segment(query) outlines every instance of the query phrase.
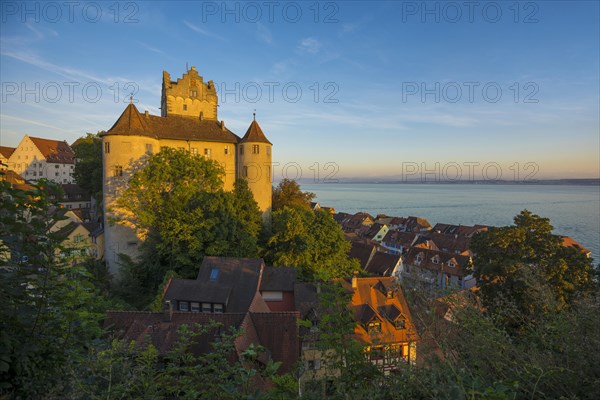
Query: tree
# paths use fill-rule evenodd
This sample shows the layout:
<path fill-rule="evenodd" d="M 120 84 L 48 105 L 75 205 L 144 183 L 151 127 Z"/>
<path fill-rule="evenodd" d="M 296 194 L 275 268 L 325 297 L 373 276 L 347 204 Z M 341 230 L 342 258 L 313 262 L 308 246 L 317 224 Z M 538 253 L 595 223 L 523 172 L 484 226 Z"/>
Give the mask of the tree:
<path fill-rule="evenodd" d="M 351 245 L 345 239 L 339 226 L 328 213 L 322 211 L 314 212 L 302 208 L 286 206 L 282 209 L 273 213 L 273 234 L 267 242 L 265 254 L 266 261 L 276 266 L 288 266 L 297 267 L 302 278 L 308 280 L 318 279 L 323 280 L 339 277 L 350 277 L 354 271 L 359 269 L 358 263 L 355 259 L 349 260 L 348 255 Z"/>
<path fill-rule="evenodd" d="M 57 234 L 49 231 L 50 226 L 59 219 L 58 199 L 52 202 L 48 194 L 60 192 L 58 185 L 46 180 L 39 180 L 29 192 L 13 188 L 6 182 L 0 182 L 0 243 L 2 248 L 0 258 L 0 297 L 2 304 L 0 313 L 0 397 L 6 394 L 16 398 L 50 398 L 57 396 L 69 386 L 68 372 L 71 366 L 79 363 L 87 345 L 101 334 L 100 321 L 106 304 L 95 287 L 91 276 L 83 266 L 71 263 L 69 259 L 60 257 L 60 253 L 68 253 Z"/>
<path fill-rule="evenodd" d="M 294 206 L 307 209 L 310 209 L 310 203 L 314 198 L 316 194 L 309 192 L 302 192 L 299 185 L 296 181 L 285 178 L 281 181 L 277 187 L 273 189 L 272 198 L 272 207 L 273 211 L 281 210 L 286 206 L 290 207 Z"/>
<path fill-rule="evenodd" d="M 509 325 L 516 330 L 525 321 L 535 320 L 548 313 L 560 310 L 573 304 L 575 300 L 591 293 L 597 285 L 591 260 L 582 253 L 573 248 L 564 248 L 557 236 L 553 235 L 549 220 L 525 210 L 514 218 L 515 225 L 491 229 L 475 236 L 472 245 L 475 255 L 473 272 L 480 288 L 485 307 L 492 313 L 496 313 Z"/>
<path fill-rule="evenodd" d="M 255 257 L 258 253 L 257 240 L 261 227 L 262 215 L 245 180 L 237 180 L 231 193 L 223 190 L 223 168 L 216 162 L 182 150 L 166 149 L 148 158 L 146 166 L 134 173 L 122 195 L 118 198 L 114 209 L 116 222 L 133 227 L 144 242 L 141 246 L 140 261 L 123 259 L 122 275 L 116 291 L 140 308 L 153 298 L 167 271 L 171 271 L 183 278 L 192 278 L 196 276 L 198 266 L 205 255 L 216 256 Z M 135 299 L 130 294 L 135 292 Z"/>
<path fill-rule="evenodd" d="M 104 131 L 95 134 L 87 133 L 85 137 L 79 138 L 72 146 L 77 160 L 74 169 L 74 177 L 77 184 L 92 195 L 99 204 L 102 198 L 103 184 L 102 144 L 102 140 L 100 136 Z"/>

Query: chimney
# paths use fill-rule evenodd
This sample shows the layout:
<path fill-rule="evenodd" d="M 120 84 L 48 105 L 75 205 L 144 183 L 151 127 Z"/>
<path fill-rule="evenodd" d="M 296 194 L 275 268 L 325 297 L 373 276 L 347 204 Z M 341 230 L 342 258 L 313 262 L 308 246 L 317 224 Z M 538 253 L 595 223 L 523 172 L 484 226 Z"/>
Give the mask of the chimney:
<path fill-rule="evenodd" d="M 357 289 L 358 285 L 358 271 L 354 271 L 352 279 L 352 289 L 355 290 Z"/>
<path fill-rule="evenodd" d="M 223 119 L 221 122 L 221 128 L 224 132 L 225 128 L 225 123 Z"/>
<path fill-rule="evenodd" d="M 201 111 L 199 115 L 199 118 L 201 122 L 203 119 L 203 111 Z"/>
<path fill-rule="evenodd" d="M 172 321 L 173 311 L 173 305 L 171 301 L 170 300 L 166 300 L 164 304 L 164 316 L 163 320 L 166 322 L 170 322 Z"/>

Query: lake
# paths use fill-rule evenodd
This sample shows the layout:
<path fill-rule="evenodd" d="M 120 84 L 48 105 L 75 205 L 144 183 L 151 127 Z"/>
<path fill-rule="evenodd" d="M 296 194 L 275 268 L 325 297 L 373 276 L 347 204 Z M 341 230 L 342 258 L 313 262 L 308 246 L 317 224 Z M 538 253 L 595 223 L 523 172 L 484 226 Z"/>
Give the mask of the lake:
<path fill-rule="evenodd" d="M 313 192 L 317 195 L 316 199 L 321 205 L 334 207 L 338 211 L 351 213 L 366 211 L 373 215 L 382 214 L 393 216 L 416 216 L 425 218 L 433 225 L 440 223 L 471 225 L 476 224 L 500 226 L 513 224 L 513 217 L 525 208 L 541 216 L 549 218 L 556 234 L 570 236 L 592 251 L 592 255 L 597 259 L 600 249 L 600 186 L 554 185 L 506 185 L 472 184 L 390 184 L 326 183 L 314 184 L 302 183 L 301 190 Z"/>

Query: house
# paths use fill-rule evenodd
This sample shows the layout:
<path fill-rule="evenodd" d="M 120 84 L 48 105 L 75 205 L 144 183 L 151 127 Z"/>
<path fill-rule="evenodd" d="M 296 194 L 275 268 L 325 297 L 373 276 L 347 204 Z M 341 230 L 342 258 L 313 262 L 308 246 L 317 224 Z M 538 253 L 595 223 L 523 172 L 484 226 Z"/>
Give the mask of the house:
<path fill-rule="evenodd" d="M 160 356 L 165 356 L 177 342 L 179 328 L 183 325 L 206 324 L 213 320 L 221 324 L 221 330 L 233 327 L 241 330 L 241 335 L 235 341 L 234 362 L 251 345 L 262 346 L 267 350 L 258 360 L 265 365 L 269 359 L 283 363 L 277 372 L 282 374 L 293 371 L 298 361 L 300 348 L 298 324 L 299 314 L 295 309 L 294 287 L 296 275 L 291 269 L 283 267 L 265 267 L 263 259 L 207 257 L 203 260 L 196 279 L 171 279 L 166 285 L 163 296 L 165 307 L 164 312 L 128 312 L 108 311 L 105 325 L 113 330 L 119 337 L 140 343 L 149 340 L 157 348 Z M 202 336 L 192 347 L 192 353 L 201 354 L 211 351 L 210 343 L 218 339 L 219 331 L 215 331 Z"/>
<path fill-rule="evenodd" d="M 187 312 L 219 313 L 262 312 L 270 312 L 269 308 L 259 291 L 261 279 L 264 267 L 264 261 L 260 259 L 221 257 L 213 257 L 205 256 L 200 267 L 197 279 L 171 279 L 167 284 L 164 291 L 164 300 L 172 305 L 176 311 Z"/>
<path fill-rule="evenodd" d="M 26 135 L 24 137 L 8 159 L 8 168 L 12 169 L 26 179 L 31 181 L 35 181 L 44 178 L 59 183 L 74 183 L 74 179 L 73 175 L 75 162 L 75 154 L 67 142 L 41 138 L 33 137 Z"/>
<path fill-rule="evenodd" d="M 425 239 L 432 242 L 432 248 L 448 253 L 473 256 L 473 254 L 470 248 L 471 238 L 468 236 L 458 234 L 454 235 L 439 233 L 432 231 L 424 236 Z"/>
<path fill-rule="evenodd" d="M 425 285 L 430 288 L 442 288 L 465 289 L 475 286 L 475 280 L 473 276 L 466 271 L 473 261 L 470 256 L 447 253 L 437 250 L 414 247 L 413 246 L 402 260 L 402 264 L 398 270 L 399 272 L 398 277 L 402 280 L 410 284 L 420 283 Z"/>
<path fill-rule="evenodd" d="M 343 226 L 343 223 L 353 215 L 348 213 L 342 212 L 338 212 L 334 214 L 333 213 L 333 217 L 336 222 L 340 225 Z"/>
<path fill-rule="evenodd" d="M 472 238 L 473 235 L 479 232 L 486 231 L 490 227 L 483 225 L 466 226 L 464 225 L 454 225 L 448 224 L 438 223 L 430 230 L 434 233 L 453 236 L 457 238 Z"/>
<path fill-rule="evenodd" d="M 400 268 L 402 257 L 398 255 L 381 252 L 375 252 L 374 254 L 364 269 L 364 270 L 372 275 L 381 276 L 396 276 L 399 266 Z"/>
<path fill-rule="evenodd" d="M 408 251 L 415 241 L 419 235 L 415 233 L 407 232 L 403 232 L 396 230 L 389 230 L 380 243 L 387 249 L 387 252 L 400 255 Z"/>
<path fill-rule="evenodd" d="M 16 148 L 4 146 L 0 146 L 0 170 L 4 170 L 8 169 L 8 162 L 12 154 L 16 149 Z"/>
<path fill-rule="evenodd" d="M 310 202 L 310 209 L 314 211 L 318 211 L 322 208 L 321 207 L 318 202 Z"/>
<path fill-rule="evenodd" d="M 212 352 L 211 343 L 219 339 L 220 333 L 234 328 L 242 330 L 242 334 L 234 340 L 235 348 L 231 362 L 241 361 L 241 355 L 251 346 L 263 346 L 266 351 L 259 357 L 258 362 L 264 367 L 270 359 L 276 362 L 282 362 L 277 374 L 284 374 L 293 371 L 299 359 L 298 318 L 298 313 L 294 312 L 263 313 L 257 312 L 212 314 L 181 312 L 167 310 L 163 312 L 108 311 L 104 324 L 105 328 L 113 333 L 114 337 L 140 343 L 151 343 L 158 351 L 160 358 L 165 357 L 173 349 L 179 338 L 179 330 L 184 324 L 193 329 L 196 324 L 204 325 L 214 322 L 219 323 L 219 327 L 198 337 L 191 347 L 191 351 L 196 355 L 205 354 Z"/>
<path fill-rule="evenodd" d="M 59 204 L 68 209 L 90 209 L 92 205 L 92 198 L 91 194 L 86 191 L 78 185 L 74 183 L 67 184 L 62 184 L 61 186 L 63 190 L 63 197 Z"/>
<path fill-rule="evenodd" d="M 591 251 L 586 248 L 572 238 L 568 236 L 559 236 L 559 237 L 561 241 L 561 245 L 564 247 L 573 247 L 581 251 L 589 258 L 591 257 Z"/>
<path fill-rule="evenodd" d="M 29 191 L 35 188 L 30 184 L 20 175 L 13 171 L 9 169 L 5 169 L 0 171 L 0 181 L 5 181 L 9 183 L 11 187 L 17 189 L 25 191 Z"/>
<path fill-rule="evenodd" d="M 375 253 L 377 249 L 375 245 L 356 241 L 351 242 L 351 248 L 348 255 L 348 258 L 356 258 L 359 262 L 362 269 L 365 269 L 368 264 Z"/>
<path fill-rule="evenodd" d="M 370 361 L 379 367 L 385 372 L 393 371 L 402 363 L 415 363 L 417 354 L 417 343 L 420 339 L 412 321 L 412 317 L 402 290 L 395 278 L 391 277 L 360 278 L 356 277 L 341 281 L 342 285 L 348 292 L 352 293 L 351 308 L 354 320 L 357 324 L 354 331 L 354 338 L 361 342 L 365 345 L 365 352 Z"/>
<path fill-rule="evenodd" d="M 270 310 L 274 312 L 281 311 L 296 311 L 295 305 L 294 286 L 296 282 L 297 268 L 287 267 L 264 266 L 259 290 L 263 299 Z"/>
<path fill-rule="evenodd" d="M 411 232 L 418 233 L 430 231 L 432 227 L 430 223 L 426 219 L 418 217 L 410 216 L 406 219 L 403 231 L 407 232 Z"/>
<path fill-rule="evenodd" d="M 342 222 L 342 229 L 346 232 L 354 232 L 363 226 L 370 226 L 374 224 L 374 219 L 369 213 L 359 212 L 346 219 Z"/>
<path fill-rule="evenodd" d="M 60 240 L 61 248 L 57 250 L 57 255 L 63 258 L 70 258 L 75 263 L 82 261 L 88 256 L 90 256 L 94 253 L 92 249 L 94 247 L 90 239 L 90 232 L 86 226 L 82 223 L 67 220 L 68 222 L 60 228 L 54 231 L 55 236 Z"/>
<path fill-rule="evenodd" d="M 376 242 L 381 242 L 389 230 L 388 225 L 377 223 L 375 223 L 370 226 L 363 225 L 359 230 L 360 233 L 357 232 L 359 236 L 372 240 Z"/>

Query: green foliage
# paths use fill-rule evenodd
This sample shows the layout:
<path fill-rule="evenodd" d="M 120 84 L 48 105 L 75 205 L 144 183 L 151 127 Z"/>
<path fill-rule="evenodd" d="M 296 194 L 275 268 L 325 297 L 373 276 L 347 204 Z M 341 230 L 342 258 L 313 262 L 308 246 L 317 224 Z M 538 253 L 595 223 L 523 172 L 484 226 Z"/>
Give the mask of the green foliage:
<path fill-rule="evenodd" d="M 132 175 L 127 188 L 117 200 L 114 209 L 117 222 L 135 228 L 138 235 L 145 240 L 141 247 L 141 256 L 139 261 L 123 258 L 120 281 L 116 290 L 122 298 L 139 308 L 147 306 L 155 294 L 167 271 L 172 271 L 182 278 L 194 278 L 204 255 L 217 256 L 254 257 L 258 255 L 257 239 L 262 225 L 262 215 L 245 180 L 236 181 L 233 192 L 226 192 L 222 189 L 223 168 L 216 162 L 181 150 L 165 149 L 159 153 L 148 158 L 146 165 Z"/>
<path fill-rule="evenodd" d="M 103 182 L 102 147 L 102 140 L 100 135 L 103 131 L 96 134 L 87 133 L 85 137 L 81 137 L 73 147 L 77 161 L 75 166 L 73 175 L 77 184 L 88 192 L 100 203 L 102 198 Z"/>
<path fill-rule="evenodd" d="M 352 272 L 359 269 L 357 260 L 347 259 L 351 244 L 345 239 L 339 226 L 328 213 L 323 211 L 315 212 L 301 208 L 287 206 L 272 214 L 272 234 L 266 245 L 265 258 L 267 262 L 277 266 L 290 266 L 298 268 L 301 278 L 308 280 L 326 280 L 337 277 L 344 277 L 351 276 Z"/>
<path fill-rule="evenodd" d="M 549 313 L 558 311 L 594 291 L 597 285 L 593 278 L 592 260 L 573 248 L 564 248 L 561 244 L 560 239 L 552 234 L 552 227 L 548 219 L 539 217 L 524 209 L 514 220 L 516 225 L 491 229 L 475 236 L 471 247 L 476 254 L 474 261 L 474 273 L 481 291 L 484 306 L 493 314 L 504 321 L 505 326 L 510 330 L 518 330 L 524 321 L 536 321 Z"/>
<path fill-rule="evenodd" d="M 273 211 L 281 210 L 285 207 L 297 207 L 306 209 L 310 209 L 310 203 L 314 198 L 316 194 L 309 192 L 302 192 L 299 185 L 296 181 L 285 178 L 281 181 L 277 187 L 273 189 L 272 198 L 272 207 Z"/>
<path fill-rule="evenodd" d="M 60 243 L 61 239 L 49 230 L 50 226 L 60 218 L 56 203 L 50 201 L 48 193 L 60 191 L 51 181 L 40 180 L 29 193 L 13 188 L 6 182 L 0 182 L 0 242 L 2 246 L 2 254 L 0 258 L 0 297 L 3 306 L 0 310 L 0 392 L 14 398 L 49 398 L 67 389 L 69 381 L 66 376 L 69 366 L 79 361 L 79 357 L 91 340 L 101 335 L 100 323 L 105 304 L 94 284 L 93 278 L 83 266 L 71 264 L 59 254 L 68 251 Z"/>
<path fill-rule="evenodd" d="M 173 349 L 163 357 L 159 357 L 157 349 L 150 344 L 138 345 L 119 340 L 113 340 L 110 346 L 91 348 L 89 359 L 76 374 L 74 397 L 79 398 L 104 399 L 156 399 L 173 398 L 194 400 L 199 399 L 218 399 L 230 400 L 255 398 L 259 395 L 256 384 L 263 378 L 273 375 L 277 368 L 276 363 L 269 363 L 265 369 L 259 367 L 258 358 L 265 351 L 261 347 L 251 346 L 241 354 L 241 360 L 232 361 L 236 349 L 235 341 L 241 332 L 236 330 L 222 331 L 221 325 L 215 322 L 202 325 L 198 324 L 192 326 L 182 325 L 178 332 L 178 339 Z M 211 352 L 198 354 L 193 349 L 207 335 L 220 337 L 211 343 Z"/>

